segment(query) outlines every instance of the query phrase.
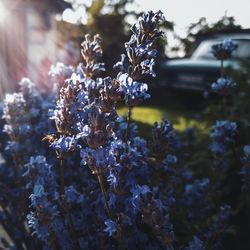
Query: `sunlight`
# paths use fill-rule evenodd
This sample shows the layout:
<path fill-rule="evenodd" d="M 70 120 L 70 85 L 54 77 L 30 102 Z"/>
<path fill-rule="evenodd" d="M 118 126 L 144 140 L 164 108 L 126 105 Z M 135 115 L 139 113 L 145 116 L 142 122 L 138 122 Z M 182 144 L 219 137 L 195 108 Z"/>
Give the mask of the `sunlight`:
<path fill-rule="evenodd" d="M 208 128 L 207 130 L 208 124 L 204 121 L 198 121 L 192 118 L 190 115 L 182 116 L 179 114 L 174 114 L 168 110 L 159 108 L 160 107 L 134 107 L 132 113 L 132 117 L 133 121 L 138 122 L 139 122 L 152 126 L 156 120 L 158 123 L 161 122 L 162 118 L 167 118 L 173 125 L 176 130 L 181 131 L 185 131 L 186 127 L 194 128 L 203 133 L 204 133 L 208 132 Z M 127 108 L 125 107 L 120 107 L 118 110 L 118 114 L 123 116 L 126 117 L 127 112 Z"/>
<path fill-rule="evenodd" d="M 13 103 L 15 98 L 15 96 L 11 94 L 6 93 L 8 94 L 5 95 L 5 99 L 6 103 Z"/>
<path fill-rule="evenodd" d="M 87 17 L 86 8 L 83 6 L 79 6 L 76 10 L 70 9 L 69 8 L 65 10 L 64 11 L 62 15 L 62 19 L 67 22 L 74 24 L 79 23 L 86 24 L 87 22 Z"/>
<path fill-rule="evenodd" d="M 6 16 L 6 9 L 3 3 L 1 1 L 0 3 L 0 22 L 4 21 L 4 20 Z"/>

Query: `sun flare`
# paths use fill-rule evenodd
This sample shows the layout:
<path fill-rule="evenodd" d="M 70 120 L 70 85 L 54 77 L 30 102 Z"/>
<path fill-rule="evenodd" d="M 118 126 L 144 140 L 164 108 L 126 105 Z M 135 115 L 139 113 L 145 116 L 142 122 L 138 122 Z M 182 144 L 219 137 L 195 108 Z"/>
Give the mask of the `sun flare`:
<path fill-rule="evenodd" d="M 0 3 L 0 22 L 4 21 L 4 20 L 6 16 L 6 9 L 3 3 L 1 1 Z"/>

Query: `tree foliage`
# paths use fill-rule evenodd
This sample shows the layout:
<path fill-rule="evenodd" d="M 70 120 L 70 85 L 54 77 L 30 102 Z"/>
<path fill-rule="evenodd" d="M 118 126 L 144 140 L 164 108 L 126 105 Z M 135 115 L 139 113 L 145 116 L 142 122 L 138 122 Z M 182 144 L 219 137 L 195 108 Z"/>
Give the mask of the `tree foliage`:
<path fill-rule="evenodd" d="M 197 36 L 208 34 L 212 34 L 220 32 L 228 32 L 237 31 L 242 29 L 242 26 L 237 24 L 235 18 L 232 16 L 228 16 L 225 14 L 217 21 L 213 23 L 209 23 L 205 17 L 201 17 L 197 22 L 193 23 L 190 24 L 187 29 L 187 36 L 184 38 L 178 37 L 181 42 L 183 46 L 185 53 L 186 56 L 190 56 L 195 46 L 194 42 L 195 42 Z"/>

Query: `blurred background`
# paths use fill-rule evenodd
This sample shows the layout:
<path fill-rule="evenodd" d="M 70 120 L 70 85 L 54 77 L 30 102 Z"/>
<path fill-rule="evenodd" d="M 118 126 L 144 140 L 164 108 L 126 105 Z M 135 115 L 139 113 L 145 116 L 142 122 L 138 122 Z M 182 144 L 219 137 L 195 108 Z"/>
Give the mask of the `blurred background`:
<path fill-rule="evenodd" d="M 134 119 L 146 125 L 152 126 L 154 120 L 160 120 L 162 116 L 167 116 L 174 123 L 176 128 L 182 130 L 189 126 L 197 126 L 202 128 L 203 123 L 197 120 L 197 109 L 204 108 L 206 101 L 204 94 L 212 83 L 219 77 L 219 62 L 213 59 L 209 50 L 212 44 L 222 40 L 226 37 L 231 37 L 241 44 L 237 53 L 227 65 L 231 75 L 235 75 L 240 70 L 245 73 L 244 79 L 235 79 L 245 83 L 250 82 L 249 64 L 250 50 L 250 20 L 248 16 L 248 2 L 244 0 L 232 1 L 220 0 L 201 1 L 195 0 L 185 1 L 177 0 L 173 1 L 167 0 L 62 0 L 0 0 L 0 98 L 3 99 L 5 93 L 18 91 L 18 83 L 22 77 L 27 76 L 37 85 L 42 92 L 47 93 L 51 90 L 51 79 L 47 76 L 51 65 L 59 61 L 67 65 L 75 66 L 81 61 L 80 50 L 81 41 L 86 33 L 94 34 L 99 33 L 103 40 L 104 61 L 107 69 L 106 75 L 116 76 L 112 66 L 120 59 L 120 54 L 124 52 L 124 43 L 128 40 L 131 33 L 130 26 L 143 11 L 154 10 L 162 10 L 165 16 L 165 20 L 161 27 L 165 34 L 163 39 L 157 42 L 156 47 L 159 52 L 155 69 L 158 76 L 154 79 L 147 79 L 153 99 L 145 105 L 134 110 Z"/>
<path fill-rule="evenodd" d="M 166 20 L 162 25 L 166 35 L 164 39 L 157 44 L 160 53 L 158 61 L 162 61 L 167 58 L 189 57 L 201 41 L 214 33 L 244 31 L 249 33 L 250 21 L 247 17 L 248 1 L 241 0 L 236 2 L 232 1 L 203 1 L 193 0 L 186 2 L 181 1 L 157 0 L 152 1 L 146 0 L 47 0 L 40 1 L 35 0 L 0 0 L 0 66 L 1 70 L 0 79 L 0 94 L 1 98 L 7 92 L 17 91 L 17 82 L 24 76 L 28 76 L 45 91 L 49 89 L 50 85 L 47 75 L 50 65 L 58 61 L 70 64 L 76 65 L 80 59 L 80 43 L 85 33 L 99 33 L 103 39 L 103 49 L 105 53 L 105 59 L 109 74 L 112 66 L 118 59 L 120 54 L 123 50 L 123 44 L 128 40 L 129 32 L 129 25 L 134 22 L 138 15 L 143 11 L 161 9 L 165 15 Z M 164 77 L 164 74 L 159 76 Z"/>

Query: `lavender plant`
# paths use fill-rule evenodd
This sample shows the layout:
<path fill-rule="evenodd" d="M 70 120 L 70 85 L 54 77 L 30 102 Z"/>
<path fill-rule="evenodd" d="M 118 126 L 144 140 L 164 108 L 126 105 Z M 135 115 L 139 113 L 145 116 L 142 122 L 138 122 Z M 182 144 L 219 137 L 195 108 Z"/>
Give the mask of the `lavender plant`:
<path fill-rule="evenodd" d="M 23 78 L 20 83 L 20 92 L 6 95 L 2 112 L 5 123 L 2 132 L 1 155 L 2 159 L 0 167 L 0 183 L 2 196 L 1 197 L 1 224 L 15 245 L 19 249 L 25 249 L 25 247 L 39 247 L 39 241 L 37 245 L 32 239 L 30 231 L 27 226 L 26 217 L 29 210 L 29 204 L 28 199 L 31 191 L 26 186 L 26 181 L 23 175 L 25 171 L 25 163 L 27 163 L 32 155 L 40 153 L 50 155 L 47 145 L 41 140 L 53 127 L 49 120 L 49 109 L 54 107 L 52 101 L 43 97 L 37 90 L 34 84 L 29 79 Z M 9 246 L 7 241 L 3 239 L 5 247 Z"/>
<path fill-rule="evenodd" d="M 56 170 L 59 191 L 51 191 L 50 197 L 58 196 L 58 213 L 63 219 L 64 230 L 69 234 L 68 244 L 77 249 L 84 247 L 81 239 L 85 239 L 85 244 L 90 247 L 96 248 L 96 237 L 103 240 L 103 248 L 111 248 L 116 246 L 129 248 L 134 246 L 143 247 L 146 240 L 149 245 L 155 246 L 161 244 L 171 248 L 173 239 L 172 227 L 167 214 L 160 200 L 155 197 L 155 193 L 146 185 L 151 171 L 147 161 L 147 149 L 146 142 L 138 137 L 131 137 L 130 114 L 125 125 L 125 130 L 115 126 L 118 118 L 115 108 L 118 101 L 124 101 L 127 105 L 130 113 L 132 107 L 149 97 L 146 84 L 139 81 L 144 77 L 153 73 L 152 67 L 156 52 L 151 48 L 154 40 L 161 35 L 156 26 L 162 18 L 162 12 L 150 12 L 141 18 L 133 28 L 133 34 L 131 39 L 126 45 L 127 55 L 122 56 L 127 63 L 114 80 L 109 77 L 103 78 L 97 77 L 104 69 L 104 65 L 100 61 L 102 54 L 99 36 L 94 36 L 93 41 L 88 34 L 82 44 L 83 62 L 76 71 L 65 83 L 61 89 L 53 118 L 55 120 L 57 131 L 50 136 L 51 142 L 51 147 L 55 149 L 60 165 Z M 89 167 L 90 173 L 97 177 L 89 187 L 83 190 L 81 185 L 82 181 L 77 180 L 68 173 L 73 163 L 71 158 L 73 154 L 81 156 L 81 164 Z M 92 200 L 91 207 L 97 212 L 91 215 L 83 212 L 84 201 L 77 208 L 76 199 L 66 199 L 68 185 L 74 183 L 75 196 L 87 196 L 83 201 Z M 98 234 L 94 237 L 83 237 L 89 232 L 76 225 L 74 218 L 78 218 L 78 224 L 83 225 L 87 218 L 92 219 L 93 227 Z M 35 213 L 30 214 L 29 219 L 30 224 L 38 234 L 36 222 L 40 220 L 36 211 L 38 207 L 34 204 Z M 156 240 L 151 242 L 148 237 L 151 230 Z M 144 224 L 148 227 L 145 233 L 139 230 Z M 83 168 L 75 161 L 77 173 Z M 99 192 L 87 189 L 96 187 L 99 182 Z M 55 239 L 48 246 L 52 247 L 59 239 Z M 47 242 L 49 235 L 39 238 Z M 46 186 L 38 190 L 44 190 L 46 195 L 47 191 Z M 154 219 L 149 219 L 154 213 Z M 134 235 L 141 236 L 135 239 Z M 34 191 L 38 188 L 35 184 Z M 58 192 L 59 196 L 52 193 Z M 148 209 L 144 208 L 147 203 Z M 112 236 L 110 240 L 107 236 Z"/>
<path fill-rule="evenodd" d="M 93 37 L 86 35 L 82 45 L 82 63 L 76 68 L 59 64 L 52 67 L 50 73 L 56 83 L 50 98 L 45 98 L 28 79 L 22 79 L 20 86 L 20 92 L 6 96 L 3 111 L 3 116 L 5 123 L 1 136 L 4 142 L 1 147 L 4 160 L 0 165 L 0 186 L 3 194 L 0 198 L 0 223 L 11 238 L 11 244 L 2 239 L 7 249 L 12 245 L 18 249 L 199 249 L 223 249 L 223 235 L 227 230 L 227 224 L 230 217 L 230 207 L 218 202 L 217 189 L 210 187 L 221 182 L 221 175 L 216 181 L 210 176 L 199 176 L 188 166 L 186 148 L 195 143 L 193 134 L 188 130 L 188 142 L 183 142 L 166 118 L 153 126 L 151 139 L 147 141 L 138 135 L 137 125 L 132 122 L 131 115 L 134 106 L 139 105 L 150 97 L 146 80 L 150 76 L 155 76 L 153 68 L 157 52 L 153 47 L 154 41 L 163 35 L 158 26 L 163 19 L 161 10 L 155 13 L 150 11 L 139 18 L 136 24 L 132 26 L 132 37 L 125 45 L 125 52 L 114 66 L 119 71 L 116 77 L 105 76 L 105 66 L 102 61 L 101 38 L 97 35 Z M 211 134 L 212 142 L 210 148 L 213 158 L 211 171 L 222 167 L 238 132 L 236 123 L 227 120 L 219 121 L 213 126 Z M 214 50 L 217 57 L 224 60 L 234 49 L 227 42 Z M 119 103 L 125 105 L 129 109 L 126 117 L 119 116 L 116 110 Z M 247 156 L 241 159 L 246 166 Z M 245 171 L 241 172 L 246 177 Z"/>
<path fill-rule="evenodd" d="M 212 45 L 211 51 L 214 56 L 215 57 L 219 60 L 224 60 L 229 59 L 232 55 L 233 51 L 235 51 L 237 49 L 238 45 L 230 39 L 224 39 L 223 42 Z"/>
<path fill-rule="evenodd" d="M 214 160 L 213 165 L 215 168 L 219 168 L 222 169 L 227 167 L 227 163 L 228 163 L 226 160 L 228 151 L 230 148 L 230 144 L 231 146 L 234 142 L 235 137 L 237 133 L 237 125 L 235 122 L 231 122 L 227 120 L 223 120 L 225 121 L 216 121 L 216 124 L 212 127 L 212 131 L 210 135 L 212 139 L 212 143 L 210 147 L 210 149 L 213 155 Z"/>
<path fill-rule="evenodd" d="M 230 39 L 224 39 L 222 43 L 219 43 L 212 45 L 211 52 L 216 59 L 220 61 L 221 65 L 220 72 L 220 77 L 216 82 L 212 83 L 211 88 L 212 92 L 216 93 L 222 96 L 227 96 L 236 85 L 236 84 L 233 79 L 231 79 L 227 77 L 225 77 L 224 72 L 224 66 L 223 62 L 228 59 L 231 58 L 233 52 L 237 49 L 238 45 Z"/>

